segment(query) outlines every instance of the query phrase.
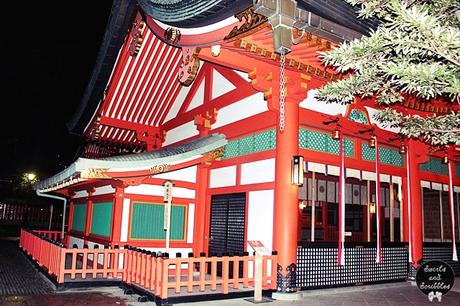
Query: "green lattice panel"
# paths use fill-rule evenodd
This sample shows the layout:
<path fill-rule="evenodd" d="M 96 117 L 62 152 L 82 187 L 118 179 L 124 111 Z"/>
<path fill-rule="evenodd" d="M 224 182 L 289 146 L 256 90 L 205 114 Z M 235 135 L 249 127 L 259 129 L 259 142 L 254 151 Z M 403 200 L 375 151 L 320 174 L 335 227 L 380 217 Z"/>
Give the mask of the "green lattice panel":
<path fill-rule="evenodd" d="M 312 150 L 338 155 L 339 153 L 339 141 L 331 138 L 331 135 L 325 133 L 308 130 L 304 129 L 299 129 L 299 147 Z M 345 156 L 350 157 L 354 157 L 354 142 L 350 139 L 344 138 L 344 148 Z"/>
<path fill-rule="evenodd" d="M 428 162 L 420 165 L 420 170 L 437 174 L 446 175 L 448 174 L 448 168 L 446 164 L 443 164 L 441 160 L 439 159 L 434 158 L 430 158 Z"/>
<path fill-rule="evenodd" d="M 240 155 L 245 155 L 250 154 L 254 152 L 254 145 L 253 137 L 251 136 L 249 137 L 245 137 L 240 139 L 239 142 L 239 149 Z"/>
<path fill-rule="evenodd" d="M 456 171 L 455 169 L 456 175 L 456 177 L 460 177 L 460 163 L 456 163 L 455 167 Z"/>
<path fill-rule="evenodd" d="M 371 161 L 375 161 L 376 156 L 375 155 L 375 148 L 370 148 L 367 143 L 362 143 L 362 159 L 364 160 Z"/>
<path fill-rule="evenodd" d="M 112 220 L 112 216 L 113 202 L 100 202 L 93 204 L 93 209 L 91 225 L 91 234 L 107 237 L 110 237 Z"/>
<path fill-rule="evenodd" d="M 368 121 L 366 116 L 364 112 L 356 109 L 355 109 L 353 110 L 352 110 L 348 118 L 349 120 L 360 123 L 364 124 L 368 124 Z"/>
<path fill-rule="evenodd" d="M 380 163 L 391 165 L 402 167 L 404 166 L 404 162 L 403 157 L 398 150 L 393 149 L 385 147 L 379 147 Z M 375 161 L 375 148 L 370 148 L 367 143 L 361 143 L 362 151 L 362 160 Z"/>
<path fill-rule="evenodd" d="M 81 232 L 83 233 L 85 229 L 86 220 L 86 216 L 87 204 L 85 203 L 83 204 L 76 204 L 74 205 L 73 214 L 72 224 L 71 229 L 75 231 Z"/>
<path fill-rule="evenodd" d="M 223 159 L 231 158 L 263 151 L 274 149 L 276 145 L 276 130 L 269 130 L 263 132 L 247 136 L 242 138 L 229 141 L 225 147 L 224 152 Z"/>
<path fill-rule="evenodd" d="M 147 239 L 164 240 L 166 236 L 164 229 L 164 204 L 134 203 L 132 208 L 131 229 L 131 233 L 130 237 L 133 239 Z M 185 223 L 185 206 L 179 205 L 171 205 L 171 216 L 170 239 L 173 240 L 184 240 L 185 232 L 184 233 Z"/>
<path fill-rule="evenodd" d="M 275 130 L 269 130 L 264 132 L 256 134 L 253 135 L 254 143 L 254 150 L 255 152 L 259 152 L 273 149 L 275 148 L 276 140 L 276 134 Z"/>

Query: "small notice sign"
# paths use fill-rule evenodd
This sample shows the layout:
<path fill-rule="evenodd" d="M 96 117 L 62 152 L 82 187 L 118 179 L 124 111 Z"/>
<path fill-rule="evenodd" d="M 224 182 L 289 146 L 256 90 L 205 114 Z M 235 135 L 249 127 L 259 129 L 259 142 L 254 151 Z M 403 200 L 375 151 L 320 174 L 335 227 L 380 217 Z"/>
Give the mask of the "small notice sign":
<path fill-rule="evenodd" d="M 270 255 L 270 251 L 265 247 L 261 241 L 255 240 L 253 241 L 248 241 L 248 243 L 251 247 L 255 251 L 257 255 Z"/>

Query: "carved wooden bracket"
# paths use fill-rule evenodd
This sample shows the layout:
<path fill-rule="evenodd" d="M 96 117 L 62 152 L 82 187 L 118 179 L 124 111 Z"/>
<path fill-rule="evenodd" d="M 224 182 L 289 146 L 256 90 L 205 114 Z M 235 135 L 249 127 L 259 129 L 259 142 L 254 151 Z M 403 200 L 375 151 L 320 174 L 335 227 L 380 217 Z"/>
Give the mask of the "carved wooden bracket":
<path fill-rule="evenodd" d="M 179 68 L 178 73 L 179 82 L 185 86 L 189 86 L 193 81 L 196 77 L 200 66 L 200 61 L 198 57 L 199 51 L 200 53 L 201 48 L 197 47 L 182 47 L 182 62 Z"/>
<path fill-rule="evenodd" d="M 204 157 L 204 162 L 206 165 L 210 165 L 213 161 L 219 161 L 221 160 L 223 155 L 224 155 L 224 147 L 222 146 L 205 154 Z"/>
<path fill-rule="evenodd" d="M 218 111 L 214 107 L 211 111 L 207 111 L 203 114 L 196 115 L 194 119 L 194 122 L 197 128 L 200 132 L 211 129 L 212 124 L 216 123 Z"/>
<path fill-rule="evenodd" d="M 243 35 L 248 35 L 256 31 L 262 27 L 266 26 L 267 20 L 265 16 L 255 13 L 252 6 L 250 6 L 244 10 L 234 15 L 241 22 L 230 31 L 230 33 L 223 39 L 227 41 L 232 41 Z"/>
<path fill-rule="evenodd" d="M 132 38 L 129 47 L 129 52 L 131 56 L 135 56 L 138 54 L 141 47 L 142 46 L 143 38 L 142 34 L 145 27 L 145 22 L 142 20 L 136 20 L 133 24 L 131 31 Z"/>

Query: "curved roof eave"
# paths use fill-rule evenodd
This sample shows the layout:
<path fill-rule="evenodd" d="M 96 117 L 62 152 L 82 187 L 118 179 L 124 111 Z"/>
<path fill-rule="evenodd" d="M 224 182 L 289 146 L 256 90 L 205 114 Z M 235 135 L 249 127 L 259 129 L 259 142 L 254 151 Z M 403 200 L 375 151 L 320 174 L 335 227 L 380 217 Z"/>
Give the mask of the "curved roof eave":
<path fill-rule="evenodd" d="M 198 157 L 206 153 L 226 145 L 227 141 L 224 134 L 215 133 L 176 146 L 166 147 L 156 151 L 150 151 L 137 154 L 132 154 L 121 156 L 116 156 L 107 158 L 95 159 L 79 158 L 67 168 L 51 177 L 37 183 L 33 189 L 45 192 L 57 190 L 72 185 L 82 180 L 81 173 L 88 170 L 102 168 L 106 170 L 126 172 L 142 170 L 148 169 L 155 165 L 159 165 L 180 163 L 192 158 Z"/>
<path fill-rule="evenodd" d="M 368 34 L 370 29 L 376 28 L 378 25 L 378 20 L 374 19 L 364 19 L 358 18 L 357 10 L 349 4 L 342 0 L 332 0 L 328 1 L 318 0 L 298 0 L 298 8 L 308 11 L 323 18 L 324 18 L 363 34 Z"/>
<path fill-rule="evenodd" d="M 90 122 L 98 106 L 110 77 L 112 69 L 116 61 L 119 50 L 125 38 L 125 34 L 131 25 L 137 5 L 135 0 L 114 0 L 112 6 L 111 12 L 102 43 L 97 57 L 96 64 L 82 98 L 79 106 L 72 119 L 67 124 L 67 128 L 71 134 L 82 135 Z"/>

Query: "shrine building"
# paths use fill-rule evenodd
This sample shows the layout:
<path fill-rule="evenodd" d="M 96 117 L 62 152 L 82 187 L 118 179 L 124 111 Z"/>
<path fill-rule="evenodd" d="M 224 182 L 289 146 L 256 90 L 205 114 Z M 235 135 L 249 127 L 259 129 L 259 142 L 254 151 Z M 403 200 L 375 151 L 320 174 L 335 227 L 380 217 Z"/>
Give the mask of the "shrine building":
<path fill-rule="evenodd" d="M 264 288 L 287 294 L 309 289 L 408 280 L 422 262 L 432 259 L 446 260 L 460 276 L 460 266 L 455 258 L 459 236 L 460 154 L 456 148 L 436 150 L 418 140 L 401 138 L 397 128 L 385 128 L 373 117 L 380 108 L 373 99 L 357 99 L 350 105 L 320 103 L 314 93 L 324 84 L 345 77 L 322 63 L 318 52 L 330 50 L 342 42 L 360 38 L 376 26 L 376 22 L 359 19 L 354 9 L 343 1 L 267 0 L 160 1 L 146 0 L 114 0 L 112 10 L 94 69 L 79 107 L 69 125 L 70 132 L 81 136 L 86 141 L 80 157 L 60 173 L 41 181 L 35 186 L 38 194 L 60 197 L 68 208 L 62 233 L 55 234 L 61 242 L 55 252 L 74 252 L 75 266 L 68 272 L 50 267 L 47 272 L 66 283 L 78 273 L 78 254 L 92 253 L 83 263 L 92 262 L 110 276 L 151 289 L 145 282 L 127 279 L 130 251 L 150 255 L 157 260 L 176 260 L 174 275 L 179 276 L 174 286 L 182 286 L 179 280 L 185 269 L 192 273 L 199 269 L 193 263 L 209 260 L 207 272 L 218 286 L 224 287 L 226 279 L 234 285 L 246 277 L 251 286 L 253 268 L 242 268 L 257 250 L 264 259 Z M 441 102 L 425 103 L 409 98 L 397 109 L 407 114 L 426 116 L 451 112 L 450 106 Z M 116 261 L 94 259 L 117 249 Z M 145 271 L 153 271 L 149 260 L 137 259 Z M 154 296 L 161 286 L 152 285 Z M 203 273 L 201 281 L 204 287 L 207 278 Z M 53 259 L 46 259 L 45 264 L 52 266 Z M 254 250 L 254 242 L 262 248 Z"/>

